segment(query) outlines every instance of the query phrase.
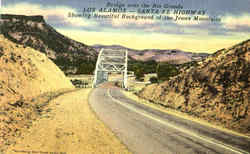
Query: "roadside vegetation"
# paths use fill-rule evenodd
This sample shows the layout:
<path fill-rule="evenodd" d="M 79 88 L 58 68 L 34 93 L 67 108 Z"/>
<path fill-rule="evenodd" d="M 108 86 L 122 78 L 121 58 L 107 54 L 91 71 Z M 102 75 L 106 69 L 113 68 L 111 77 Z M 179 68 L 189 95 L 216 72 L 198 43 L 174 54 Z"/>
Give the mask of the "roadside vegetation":
<path fill-rule="evenodd" d="M 86 60 L 79 59 L 67 60 L 66 62 L 65 57 L 57 57 L 55 61 L 54 59 L 55 64 L 60 67 L 62 71 L 64 71 L 66 75 L 72 75 L 87 74 L 92 75 L 95 69 L 95 61 L 86 59 Z M 68 71 L 67 73 L 67 70 L 71 70 L 73 71 Z M 72 70 L 75 68 L 76 68 L 76 70 Z"/>
<path fill-rule="evenodd" d="M 151 77 L 149 81 L 152 83 L 160 83 L 168 80 L 172 77 L 176 76 L 177 75 L 182 71 L 180 70 L 185 70 L 198 65 L 197 61 L 196 63 L 195 61 L 182 64 L 171 64 L 167 62 L 163 62 L 149 61 L 145 62 L 139 61 L 130 61 L 129 63 L 128 70 L 134 72 L 135 74 L 136 80 L 141 81 L 143 81 L 145 74 L 151 74 L 156 73 L 157 75 L 157 77 Z"/>

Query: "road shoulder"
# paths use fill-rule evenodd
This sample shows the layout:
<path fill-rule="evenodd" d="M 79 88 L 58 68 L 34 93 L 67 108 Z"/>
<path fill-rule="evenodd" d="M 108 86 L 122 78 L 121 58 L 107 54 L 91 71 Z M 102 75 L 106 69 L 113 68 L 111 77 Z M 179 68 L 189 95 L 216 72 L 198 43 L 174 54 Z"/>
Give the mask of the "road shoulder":
<path fill-rule="evenodd" d="M 134 100 L 134 102 L 143 104 L 149 107 L 171 115 L 173 115 L 180 118 L 192 121 L 208 127 L 214 128 L 222 131 L 231 134 L 238 136 L 244 137 L 250 139 L 250 136 L 247 136 L 243 134 L 230 130 L 221 126 L 212 124 L 207 121 L 204 120 L 196 117 L 191 116 L 185 113 L 180 112 L 172 109 L 166 108 L 158 104 L 153 103 L 139 97 L 131 92 L 126 91 L 122 91 L 123 94 L 127 97 L 133 100 Z"/>
<path fill-rule="evenodd" d="M 50 102 L 47 108 L 50 112 L 43 114 L 41 118 L 33 123 L 32 127 L 28 131 L 22 135 L 22 138 L 18 139 L 17 144 L 12 146 L 8 148 L 7 154 L 32 153 L 53 153 L 64 154 L 99 153 L 105 154 L 106 153 L 121 153 L 123 154 L 130 153 L 127 149 L 116 137 L 96 116 L 90 108 L 88 102 L 88 96 L 92 89 L 84 89 L 63 95 L 55 99 Z"/>

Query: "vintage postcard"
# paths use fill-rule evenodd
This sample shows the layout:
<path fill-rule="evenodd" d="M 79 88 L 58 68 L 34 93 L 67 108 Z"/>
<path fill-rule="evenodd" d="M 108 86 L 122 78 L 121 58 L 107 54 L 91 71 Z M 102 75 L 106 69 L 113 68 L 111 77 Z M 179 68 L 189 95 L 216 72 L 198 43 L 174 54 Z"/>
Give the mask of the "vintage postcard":
<path fill-rule="evenodd" d="M 125 154 L 129 153 L 140 154 L 242 154 L 250 153 L 250 0 L 232 0 L 0 0 L 0 154 L 112 154 Z"/>

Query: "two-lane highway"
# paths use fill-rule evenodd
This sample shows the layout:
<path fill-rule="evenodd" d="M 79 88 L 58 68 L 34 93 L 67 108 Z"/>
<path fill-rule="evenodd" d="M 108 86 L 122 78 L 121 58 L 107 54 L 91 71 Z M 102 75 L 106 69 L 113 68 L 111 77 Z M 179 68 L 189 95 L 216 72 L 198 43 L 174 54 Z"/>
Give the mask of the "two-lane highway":
<path fill-rule="evenodd" d="M 97 88 L 93 90 L 89 98 L 89 102 L 92 108 L 100 119 L 104 122 L 131 151 L 136 154 L 183 154 L 215 154 L 219 153 L 223 154 L 246 153 L 250 153 L 250 139 L 248 138 L 234 135 L 212 128 L 184 119 L 158 111 L 142 104 L 137 103 L 123 95 L 119 88 L 112 87 L 104 87 Z"/>

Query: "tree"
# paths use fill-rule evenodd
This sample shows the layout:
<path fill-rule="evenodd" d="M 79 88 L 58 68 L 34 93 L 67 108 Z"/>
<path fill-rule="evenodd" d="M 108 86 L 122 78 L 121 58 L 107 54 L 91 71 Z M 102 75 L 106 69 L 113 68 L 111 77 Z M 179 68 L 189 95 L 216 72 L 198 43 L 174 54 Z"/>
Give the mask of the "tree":
<path fill-rule="evenodd" d="M 92 74 L 95 68 L 95 65 L 92 63 L 85 62 L 81 64 L 80 67 L 78 67 L 76 74 Z"/>
<path fill-rule="evenodd" d="M 156 73 L 157 62 L 153 61 L 154 60 L 148 61 L 144 61 L 146 62 L 141 61 L 131 60 L 128 64 L 128 70 L 131 71 L 135 72 L 139 69 L 142 69 L 144 75 L 145 74 L 152 73 Z"/>
<path fill-rule="evenodd" d="M 142 68 L 137 68 L 135 72 L 136 80 L 143 81 L 143 79 L 142 79 L 144 76 L 144 72 Z"/>
<path fill-rule="evenodd" d="M 177 68 L 174 65 L 166 63 L 159 63 L 156 70 L 158 78 L 158 80 L 162 81 L 169 80 L 170 77 L 175 76 L 179 73 Z"/>

